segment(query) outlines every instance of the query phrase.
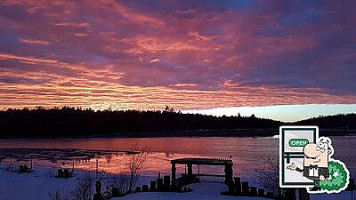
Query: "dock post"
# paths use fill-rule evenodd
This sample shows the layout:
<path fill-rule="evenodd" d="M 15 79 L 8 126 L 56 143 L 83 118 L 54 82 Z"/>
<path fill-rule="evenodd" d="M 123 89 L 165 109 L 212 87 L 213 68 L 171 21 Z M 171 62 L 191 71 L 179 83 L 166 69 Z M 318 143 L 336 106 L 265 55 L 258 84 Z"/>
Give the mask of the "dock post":
<path fill-rule="evenodd" d="M 188 170 L 188 176 L 192 176 L 192 164 L 188 163 L 190 164 L 187 164 Z"/>
<path fill-rule="evenodd" d="M 176 185 L 176 168 L 175 163 L 172 163 L 172 169 L 171 167 L 172 174 L 172 178 L 171 183 L 172 189 L 175 189 Z"/>
<path fill-rule="evenodd" d="M 270 199 L 274 199 L 274 193 L 272 192 L 267 192 L 267 193 L 266 197 Z"/>
<path fill-rule="evenodd" d="M 355 185 L 354 180 L 355 179 L 351 178 L 350 177 L 348 187 L 347 186 L 346 190 L 349 191 L 355 190 Z"/>
<path fill-rule="evenodd" d="M 136 194 L 138 192 L 141 192 L 141 187 L 137 186 L 135 190 Z"/>
<path fill-rule="evenodd" d="M 249 195 L 252 196 L 257 196 L 257 188 L 255 187 L 250 187 L 250 190 Z"/>
<path fill-rule="evenodd" d="M 232 178 L 233 174 L 232 165 L 230 164 L 226 164 L 225 167 L 225 185 L 226 183 L 229 187 L 229 191 L 231 186 L 233 189 L 233 176 Z"/>
<path fill-rule="evenodd" d="M 98 174 L 99 172 L 98 167 L 99 169 L 98 164 L 98 157 L 96 160 L 96 179 L 98 179 Z"/>
<path fill-rule="evenodd" d="M 158 191 L 162 191 L 163 189 L 163 179 L 162 178 L 158 178 L 157 181 L 157 189 Z"/>
<path fill-rule="evenodd" d="M 30 170 L 32 170 L 33 166 L 33 158 L 31 157 Z"/>
<path fill-rule="evenodd" d="M 164 186 L 164 189 L 165 191 L 169 191 L 170 187 L 170 181 L 171 183 L 170 176 L 164 176 L 164 184 L 163 182 Z"/>
<path fill-rule="evenodd" d="M 260 197 L 264 197 L 265 196 L 264 189 L 258 189 L 258 196 Z"/>
<path fill-rule="evenodd" d="M 235 194 L 237 195 L 241 195 L 241 185 L 240 178 L 239 177 L 235 177 L 234 180 L 234 186 Z"/>
<path fill-rule="evenodd" d="M 301 189 L 302 188 L 298 189 L 299 196 L 299 200 L 310 200 L 310 196 L 306 189 L 305 188 Z"/>
<path fill-rule="evenodd" d="M 150 184 L 150 191 L 156 191 L 156 182 L 155 181 L 151 181 Z"/>
<path fill-rule="evenodd" d="M 247 196 L 249 193 L 249 189 L 248 182 L 242 182 L 242 194 L 243 196 Z"/>
<path fill-rule="evenodd" d="M 287 188 L 286 191 L 286 199 L 291 200 L 296 200 L 295 189 L 291 188 Z"/>
<path fill-rule="evenodd" d="M 148 186 L 149 185 L 143 185 L 142 188 L 142 192 L 148 192 L 149 191 Z"/>

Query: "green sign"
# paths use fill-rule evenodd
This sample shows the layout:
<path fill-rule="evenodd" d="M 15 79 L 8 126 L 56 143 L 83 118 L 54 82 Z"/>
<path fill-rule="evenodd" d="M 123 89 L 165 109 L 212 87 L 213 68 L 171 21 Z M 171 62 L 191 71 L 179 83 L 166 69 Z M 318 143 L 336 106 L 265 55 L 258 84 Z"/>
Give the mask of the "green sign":
<path fill-rule="evenodd" d="M 293 139 L 289 140 L 289 145 L 292 147 L 303 147 L 305 146 L 310 142 L 306 139 Z"/>

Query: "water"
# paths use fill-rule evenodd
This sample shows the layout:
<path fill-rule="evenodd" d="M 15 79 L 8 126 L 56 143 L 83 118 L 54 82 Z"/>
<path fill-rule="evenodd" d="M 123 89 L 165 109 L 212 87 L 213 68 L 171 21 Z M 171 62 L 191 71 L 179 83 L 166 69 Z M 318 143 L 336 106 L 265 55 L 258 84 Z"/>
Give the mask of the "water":
<path fill-rule="evenodd" d="M 108 151 L 121 151 L 146 148 L 149 152 L 142 170 L 142 175 L 157 175 L 159 171 L 162 175 L 170 173 L 170 160 L 179 158 L 190 157 L 231 158 L 234 164 L 233 168 L 235 176 L 246 177 L 252 177 L 256 174 L 256 170 L 263 169 L 265 165 L 264 158 L 270 157 L 278 163 L 278 147 L 279 143 L 278 139 L 270 137 L 263 138 L 259 137 L 168 137 L 164 138 L 105 138 L 71 139 L 20 139 L 0 140 L 0 148 L 9 148 L 8 153 L 11 153 L 11 148 L 72 149 L 97 150 Z M 96 154 L 92 157 L 87 159 L 80 159 L 81 156 L 66 158 L 66 155 L 60 155 L 64 158 L 48 159 L 35 160 L 38 153 L 33 155 L 35 165 L 41 165 L 56 168 L 64 166 L 70 168 L 73 164 L 71 159 L 75 160 L 75 168 L 90 170 L 96 170 L 96 160 L 98 159 L 99 170 L 104 172 L 117 174 L 126 170 L 128 159 L 132 156 L 125 153 L 115 152 L 109 152 L 101 154 Z M 356 136 L 338 136 L 332 138 L 333 144 L 335 151 L 333 158 L 343 160 L 353 174 L 356 167 L 356 157 L 354 153 L 356 142 Z M 213 173 L 224 174 L 223 167 L 200 166 L 199 169 L 195 165 L 194 172 L 200 171 L 200 173 Z M 2 162 L 8 164 L 14 164 L 29 163 L 27 159 L 22 160 L 16 159 L 8 155 Z M 184 173 L 185 169 L 185 165 L 177 165 L 177 174 Z"/>

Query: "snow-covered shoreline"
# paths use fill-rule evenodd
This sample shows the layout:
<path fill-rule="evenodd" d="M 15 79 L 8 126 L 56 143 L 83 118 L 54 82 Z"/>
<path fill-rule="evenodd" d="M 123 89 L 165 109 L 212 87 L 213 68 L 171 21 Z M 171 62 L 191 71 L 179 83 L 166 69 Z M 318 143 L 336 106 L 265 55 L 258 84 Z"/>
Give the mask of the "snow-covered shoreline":
<path fill-rule="evenodd" d="M 1 164 L 0 167 L 0 200 L 49 200 L 49 192 L 61 191 L 65 193 L 69 193 L 79 179 L 89 175 L 95 178 L 95 173 L 89 171 L 79 170 L 75 170 L 75 177 L 64 179 L 55 177 L 56 169 L 45 167 L 36 167 L 32 173 L 25 173 L 21 174 L 8 168 L 7 165 Z M 227 200 L 232 199 L 240 199 L 261 200 L 266 198 L 254 197 L 242 197 L 224 196 L 219 193 L 227 190 L 226 185 L 218 183 L 199 183 L 190 185 L 188 186 L 194 190 L 192 192 L 184 193 L 151 192 L 131 194 L 120 198 L 114 198 L 114 200 L 124 199 L 125 200 L 139 200 L 143 199 L 148 200 L 152 199 L 153 200 L 177 199 L 182 200 L 192 199 L 196 200 L 225 199 Z M 339 194 L 327 195 L 311 195 L 311 200 L 327 199 L 328 200 L 352 200 L 351 195 L 353 195 L 353 199 L 356 199 L 356 191 L 352 192 L 343 192 Z M 140 178 L 140 184 L 146 184 L 157 177 L 145 176 Z M 114 175 L 107 174 L 99 176 L 107 183 L 110 183 L 110 178 Z"/>

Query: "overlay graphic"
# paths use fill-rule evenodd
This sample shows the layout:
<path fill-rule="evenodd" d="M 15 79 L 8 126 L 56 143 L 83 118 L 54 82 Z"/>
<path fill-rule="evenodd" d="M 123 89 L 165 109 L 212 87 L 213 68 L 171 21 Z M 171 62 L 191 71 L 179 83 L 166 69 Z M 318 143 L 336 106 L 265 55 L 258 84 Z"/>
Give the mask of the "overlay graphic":
<path fill-rule="evenodd" d="M 319 130 L 317 126 L 280 126 L 280 188 L 307 188 L 308 193 L 337 193 L 347 188 L 349 181 L 349 172 L 344 163 L 338 160 L 333 159 L 334 150 L 331 139 L 327 137 L 319 137 Z"/>

